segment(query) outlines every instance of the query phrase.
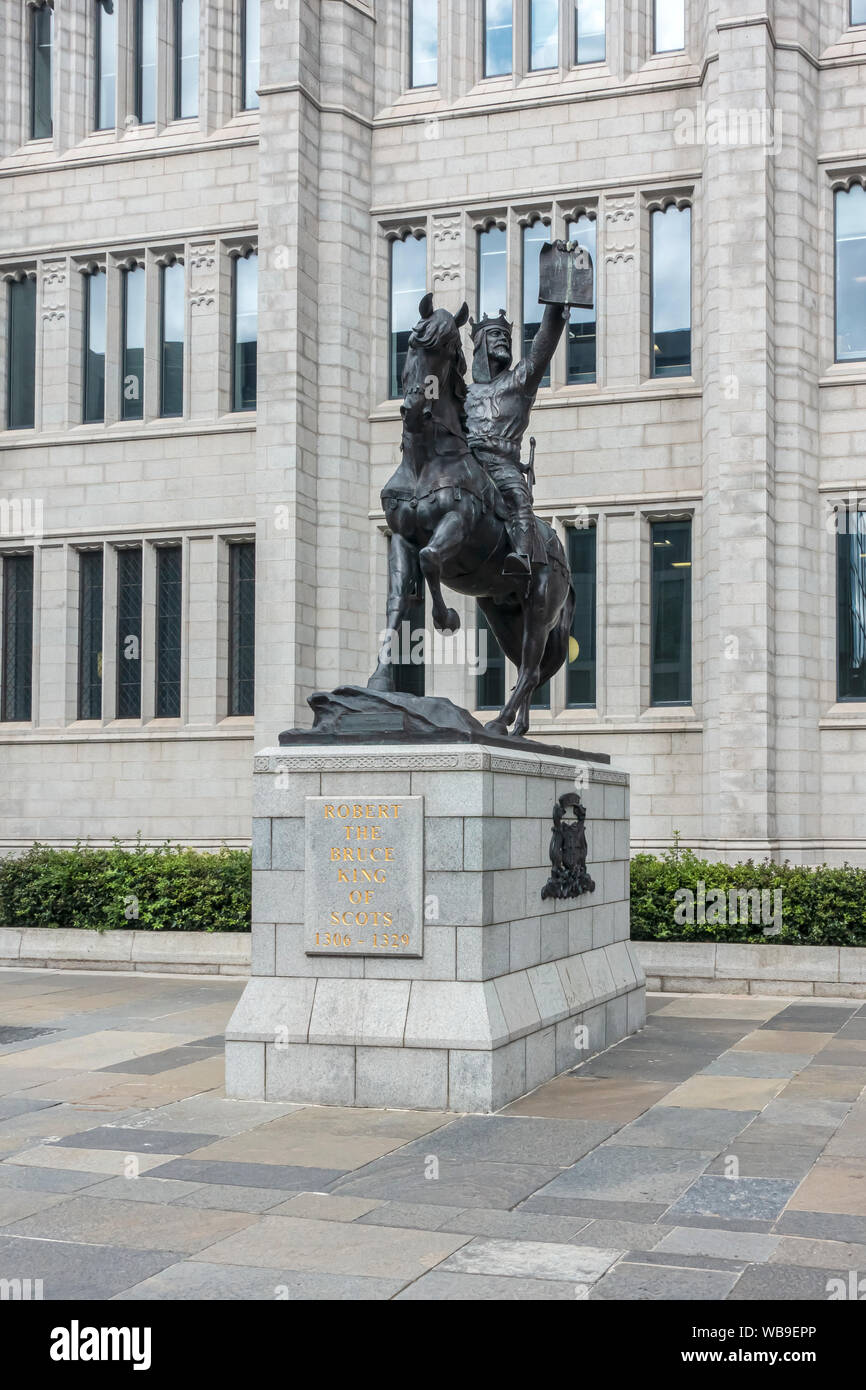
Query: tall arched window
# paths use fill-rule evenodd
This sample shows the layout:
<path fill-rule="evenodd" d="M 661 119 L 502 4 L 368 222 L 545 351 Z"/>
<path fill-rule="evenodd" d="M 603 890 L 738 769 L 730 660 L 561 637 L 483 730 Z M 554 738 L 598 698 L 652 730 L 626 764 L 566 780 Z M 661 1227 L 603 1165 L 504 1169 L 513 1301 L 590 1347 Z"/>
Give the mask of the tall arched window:
<path fill-rule="evenodd" d="M 438 0 L 410 0 L 409 12 L 410 22 L 410 71 L 409 84 L 412 88 L 435 86 L 438 80 Z"/>
<path fill-rule="evenodd" d="M 837 191 L 835 201 L 836 299 L 836 360 L 842 362 L 866 359 L 866 190 L 859 184 L 853 184 L 850 189 Z"/>
<path fill-rule="evenodd" d="M 82 421 L 86 423 L 103 421 L 105 417 L 106 312 L 106 271 L 95 264 L 85 272 L 84 281 L 84 371 Z"/>
<path fill-rule="evenodd" d="M 257 402 L 257 255 L 256 250 L 248 250 L 245 255 L 237 255 L 234 259 L 233 295 L 232 354 L 232 411 L 255 410 Z"/>
<path fill-rule="evenodd" d="M 592 259 L 594 299 L 592 308 L 572 307 L 570 311 L 567 344 L 567 381 L 571 384 L 593 383 L 596 379 L 597 367 L 597 287 L 598 265 L 596 251 L 596 221 L 583 213 L 577 220 L 568 223 L 568 241 L 577 243 L 588 251 Z"/>
<path fill-rule="evenodd" d="M 651 216 L 651 302 L 652 308 L 651 375 L 657 377 L 688 376 L 691 371 L 691 207 L 678 208 L 673 204 L 662 210 L 654 210 Z"/>
<path fill-rule="evenodd" d="M 524 227 L 522 244 L 523 248 L 522 271 L 523 295 L 523 340 L 522 353 L 526 354 L 540 326 L 542 313 L 539 301 L 539 257 L 542 246 L 550 241 L 550 229 L 540 221 L 536 221 L 533 225 Z M 541 386 L 547 386 L 551 383 L 549 368 L 542 379 Z"/>
<path fill-rule="evenodd" d="M 389 392 L 391 399 L 399 399 L 403 395 L 401 382 L 407 354 L 409 336 L 418 319 L 418 306 L 426 291 L 427 261 L 426 237 L 422 234 L 418 237 L 411 235 L 391 243 L 390 298 Z"/>
<path fill-rule="evenodd" d="M 7 307 L 7 425 L 9 429 L 33 429 L 35 422 L 36 316 L 36 273 L 17 272 L 9 279 Z"/>
<path fill-rule="evenodd" d="M 682 50 L 685 45 L 685 0 L 654 0 L 654 29 L 653 48 L 655 53 L 662 53 Z"/>
<path fill-rule="evenodd" d="M 604 61 L 606 56 L 606 0 L 575 0 L 575 61 L 578 65 Z"/>
<path fill-rule="evenodd" d="M 31 14 L 30 49 L 31 77 L 31 110 L 30 133 L 32 139 L 46 139 L 53 135 L 53 7 L 49 0 L 44 1 L 32 9 Z"/>
<path fill-rule="evenodd" d="M 96 0 L 96 40 L 95 63 L 96 80 L 95 129 L 107 129 L 115 127 L 116 118 L 117 0 Z"/>
<path fill-rule="evenodd" d="M 199 0 L 175 0 L 174 25 L 175 36 L 174 45 L 174 119 L 192 118 L 198 114 L 199 104 Z"/>

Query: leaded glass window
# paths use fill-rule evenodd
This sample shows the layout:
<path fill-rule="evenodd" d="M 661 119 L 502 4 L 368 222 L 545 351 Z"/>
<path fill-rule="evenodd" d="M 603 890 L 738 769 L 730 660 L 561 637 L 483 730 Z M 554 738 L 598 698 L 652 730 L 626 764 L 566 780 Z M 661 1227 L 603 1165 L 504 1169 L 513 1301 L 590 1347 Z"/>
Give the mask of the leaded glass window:
<path fill-rule="evenodd" d="M 3 612 L 2 645 L 2 669 L 0 673 L 0 719 L 5 722 L 29 722 L 32 716 L 33 604 L 33 558 L 32 554 L 4 556 L 2 564 Z"/>
<path fill-rule="evenodd" d="M 157 592 L 156 599 L 156 656 L 155 715 L 159 718 L 179 717 L 181 712 L 182 603 L 182 551 L 180 545 L 158 546 L 156 553 Z"/>
<path fill-rule="evenodd" d="M 116 718 L 139 718 L 141 714 L 141 668 L 142 602 L 142 550 L 140 546 L 117 550 L 117 592 L 116 669 L 117 673 L 116 692 Z"/>
<path fill-rule="evenodd" d="M 230 544 L 229 659 L 229 693 L 228 714 L 234 716 L 254 714 L 255 616 L 255 545 L 251 541 Z"/>

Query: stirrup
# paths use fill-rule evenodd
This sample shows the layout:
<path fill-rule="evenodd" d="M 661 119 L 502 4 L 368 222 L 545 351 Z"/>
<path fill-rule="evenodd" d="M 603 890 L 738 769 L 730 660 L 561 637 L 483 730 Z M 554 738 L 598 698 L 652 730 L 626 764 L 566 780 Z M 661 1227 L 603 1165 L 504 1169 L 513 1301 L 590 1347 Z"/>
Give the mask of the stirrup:
<path fill-rule="evenodd" d="M 531 573 L 531 564 L 527 555 L 511 552 L 506 557 L 503 566 L 502 574 L 508 576 L 518 576 L 529 577 Z"/>

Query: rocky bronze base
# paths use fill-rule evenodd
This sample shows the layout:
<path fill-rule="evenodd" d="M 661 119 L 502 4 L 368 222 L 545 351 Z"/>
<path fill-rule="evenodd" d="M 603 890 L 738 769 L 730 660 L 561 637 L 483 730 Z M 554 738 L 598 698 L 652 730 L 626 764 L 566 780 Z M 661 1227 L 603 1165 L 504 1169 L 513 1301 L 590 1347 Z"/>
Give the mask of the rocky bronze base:
<path fill-rule="evenodd" d="M 610 764 L 610 756 L 530 739 L 492 733 L 470 714 L 446 698 L 377 691 L 357 686 L 342 686 L 330 692 L 316 692 L 307 700 L 314 713 L 313 729 L 290 729 L 278 735 L 280 746 L 323 743 L 327 745 L 465 743 L 497 747 L 511 751 L 522 750 L 581 761 Z"/>

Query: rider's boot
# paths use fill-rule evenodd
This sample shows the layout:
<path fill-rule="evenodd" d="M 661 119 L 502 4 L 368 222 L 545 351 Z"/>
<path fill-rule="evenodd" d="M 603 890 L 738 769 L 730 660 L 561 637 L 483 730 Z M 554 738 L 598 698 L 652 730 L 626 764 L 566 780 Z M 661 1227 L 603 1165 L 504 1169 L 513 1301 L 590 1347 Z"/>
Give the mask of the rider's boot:
<path fill-rule="evenodd" d="M 504 576 L 517 576 L 527 578 L 531 575 L 531 563 L 529 557 L 532 546 L 532 512 L 527 500 L 520 498 L 517 504 L 516 513 L 509 527 L 509 536 L 513 548 L 504 561 L 502 572 Z"/>

